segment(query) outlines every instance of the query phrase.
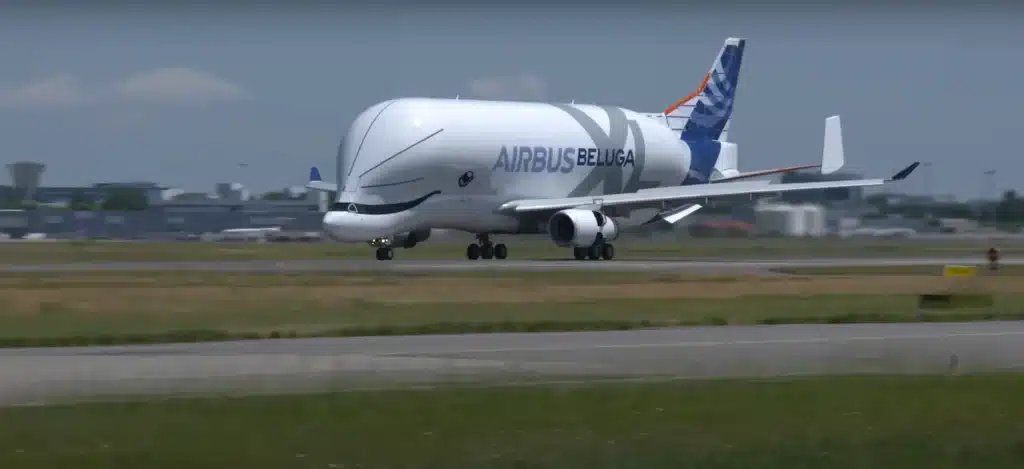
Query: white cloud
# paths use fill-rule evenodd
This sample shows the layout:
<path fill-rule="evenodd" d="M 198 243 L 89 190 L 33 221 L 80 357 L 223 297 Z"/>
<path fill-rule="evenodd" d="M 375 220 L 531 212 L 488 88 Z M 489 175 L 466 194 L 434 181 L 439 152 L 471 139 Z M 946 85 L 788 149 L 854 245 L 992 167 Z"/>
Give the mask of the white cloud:
<path fill-rule="evenodd" d="M 547 93 L 546 85 L 540 77 L 532 74 L 519 74 L 521 75 L 486 77 L 471 80 L 468 85 L 470 93 L 474 97 L 488 99 L 515 100 L 543 100 Z"/>
<path fill-rule="evenodd" d="M 23 109 L 56 108 L 76 105 L 86 101 L 85 94 L 75 77 L 65 74 L 59 74 L 37 81 L 26 84 L 19 87 L 0 87 L 0 107 Z"/>
<path fill-rule="evenodd" d="M 242 87 L 206 72 L 188 68 L 161 68 L 129 76 L 110 85 L 86 89 L 82 87 L 76 77 L 68 74 L 56 75 L 20 86 L 10 87 L 0 86 L 0 108 L 29 109 L 45 109 L 74 106 L 86 103 L 123 102 L 183 106 L 195 106 L 222 101 L 231 101 L 246 98 L 246 93 Z"/>
<path fill-rule="evenodd" d="M 157 104 L 190 105 L 201 105 L 219 101 L 231 101 L 243 98 L 246 94 L 241 87 L 211 74 L 197 70 L 186 68 L 164 68 L 129 76 L 117 85 L 114 90 L 118 97 L 134 101 Z"/>

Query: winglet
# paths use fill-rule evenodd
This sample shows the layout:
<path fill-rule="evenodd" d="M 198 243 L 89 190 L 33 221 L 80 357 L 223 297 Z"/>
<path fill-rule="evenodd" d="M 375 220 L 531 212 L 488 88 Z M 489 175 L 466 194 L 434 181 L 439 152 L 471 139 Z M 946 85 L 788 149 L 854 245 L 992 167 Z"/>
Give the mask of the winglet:
<path fill-rule="evenodd" d="M 822 174 L 830 174 L 835 172 L 842 168 L 845 161 L 840 118 L 837 114 L 826 119 L 823 150 L 821 168 L 820 170 Z"/>
<path fill-rule="evenodd" d="M 920 162 L 915 162 L 903 169 L 896 174 L 890 178 L 890 181 L 901 181 L 907 178 L 920 164 Z"/>
<path fill-rule="evenodd" d="M 310 174 L 309 179 L 311 181 L 322 181 L 322 178 L 319 171 L 317 167 L 313 166 L 310 170 Z"/>

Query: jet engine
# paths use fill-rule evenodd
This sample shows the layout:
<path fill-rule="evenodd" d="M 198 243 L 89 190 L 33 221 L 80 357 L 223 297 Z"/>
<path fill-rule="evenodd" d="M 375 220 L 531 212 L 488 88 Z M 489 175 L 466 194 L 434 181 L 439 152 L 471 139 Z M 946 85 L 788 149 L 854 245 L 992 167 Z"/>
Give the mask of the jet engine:
<path fill-rule="evenodd" d="M 393 241 L 393 245 L 405 248 L 412 248 L 417 244 L 425 241 L 431 236 L 431 229 L 424 229 L 400 234 L 395 236 Z"/>
<path fill-rule="evenodd" d="M 565 209 L 554 214 L 549 220 L 548 227 L 549 234 L 554 243 L 563 247 L 590 247 L 599 239 L 610 242 L 619 236 L 618 226 L 613 219 L 598 211 L 583 209 Z"/>

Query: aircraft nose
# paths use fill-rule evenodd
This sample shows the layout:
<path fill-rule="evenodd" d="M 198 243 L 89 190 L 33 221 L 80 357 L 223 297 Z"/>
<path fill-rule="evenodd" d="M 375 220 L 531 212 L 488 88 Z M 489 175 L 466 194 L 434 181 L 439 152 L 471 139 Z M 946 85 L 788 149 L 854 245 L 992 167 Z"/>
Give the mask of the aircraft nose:
<path fill-rule="evenodd" d="M 345 212 L 338 212 L 332 211 L 325 214 L 322 221 L 322 227 L 326 234 L 333 239 L 342 242 L 362 242 L 367 241 L 373 238 L 372 234 L 364 233 L 360 224 L 357 215 Z"/>

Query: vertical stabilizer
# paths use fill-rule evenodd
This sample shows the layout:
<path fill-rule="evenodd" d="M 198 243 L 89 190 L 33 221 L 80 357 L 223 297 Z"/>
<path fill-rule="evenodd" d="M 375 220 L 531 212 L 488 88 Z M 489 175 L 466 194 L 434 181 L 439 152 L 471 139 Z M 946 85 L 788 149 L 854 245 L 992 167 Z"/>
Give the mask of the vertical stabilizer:
<path fill-rule="evenodd" d="M 734 105 L 746 39 L 740 38 L 728 38 L 698 87 L 690 94 L 667 108 L 664 113 L 670 127 L 679 131 L 682 140 L 727 140 L 728 129 Z"/>

